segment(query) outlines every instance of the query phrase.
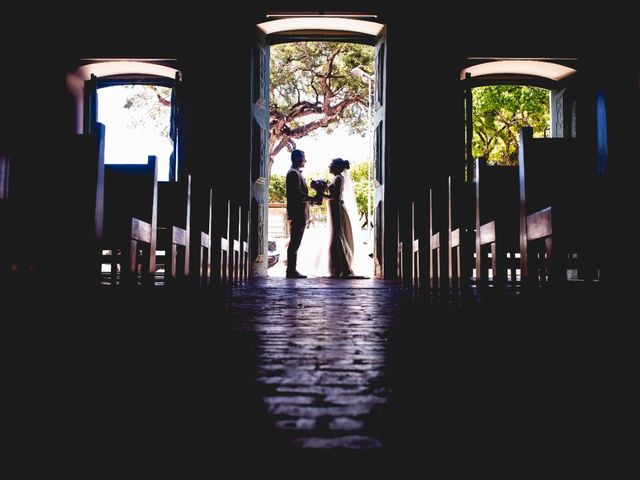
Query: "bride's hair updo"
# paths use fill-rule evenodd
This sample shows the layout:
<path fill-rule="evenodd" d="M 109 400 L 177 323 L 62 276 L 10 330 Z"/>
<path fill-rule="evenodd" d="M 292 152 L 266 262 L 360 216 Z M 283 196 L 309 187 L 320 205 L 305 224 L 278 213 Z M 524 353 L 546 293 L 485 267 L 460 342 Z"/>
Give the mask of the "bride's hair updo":
<path fill-rule="evenodd" d="M 335 168 L 339 169 L 341 171 L 345 170 L 350 168 L 350 164 L 348 160 L 344 160 L 341 158 L 336 158 L 332 160 L 330 165 Z"/>

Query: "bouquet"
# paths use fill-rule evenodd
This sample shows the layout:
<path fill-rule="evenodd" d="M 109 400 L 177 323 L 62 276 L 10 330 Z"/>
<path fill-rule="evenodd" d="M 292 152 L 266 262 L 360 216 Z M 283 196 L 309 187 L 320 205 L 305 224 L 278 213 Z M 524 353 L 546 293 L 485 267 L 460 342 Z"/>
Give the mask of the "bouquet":
<path fill-rule="evenodd" d="M 311 188 L 315 190 L 316 194 L 312 198 L 311 202 L 320 205 L 323 199 L 323 194 L 326 190 L 328 185 L 327 181 L 323 179 L 311 179 L 310 184 Z"/>

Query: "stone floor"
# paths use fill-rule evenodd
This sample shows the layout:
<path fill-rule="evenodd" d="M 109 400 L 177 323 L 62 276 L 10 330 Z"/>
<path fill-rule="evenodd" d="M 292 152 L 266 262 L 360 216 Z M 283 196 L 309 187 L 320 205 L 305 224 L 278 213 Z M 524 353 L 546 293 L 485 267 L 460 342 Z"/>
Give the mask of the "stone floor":
<path fill-rule="evenodd" d="M 148 476 L 242 478 L 252 475 L 264 478 L 410 478 L 507 474 L 515 478 L 595 474 L 607 478 L 638 473 L 638 330 L 634 320 L 638 305 L 635 296 L 618 297 L 597 286 L 576 286 L 558 291 L 509 292 L 501 295 L 428 295 L 401 288 L 397 283 L 377 280 L 263 279 L 229 289 L 206 292 L 157 290 L 81 292 L 60 287 L 47 292 L 25 289 L 2 292 L 1 344 L 2 413 L 0 470 L 12 477 L 29 473 L 42 477 L 60 473 L 86 478 L 143 477 Z"/>
<path fill-rule="evenodd" d="M 341 282 L 327 279 L 299 280 L 273 280 L 252 283 L 232 302 L 233 307 L 258 336 L 258 379 L 264 391 L 263 398 L 274 425 L 291 446 L 302 448 L 339 448 L 352 449 L 377 448 L 383 445 L 379 420 L 391 394 L 385 382 L 386 345 L 393 318 L 393 307 L 400 292 L 385 282 L 369 280 L 346 280 Z"/>

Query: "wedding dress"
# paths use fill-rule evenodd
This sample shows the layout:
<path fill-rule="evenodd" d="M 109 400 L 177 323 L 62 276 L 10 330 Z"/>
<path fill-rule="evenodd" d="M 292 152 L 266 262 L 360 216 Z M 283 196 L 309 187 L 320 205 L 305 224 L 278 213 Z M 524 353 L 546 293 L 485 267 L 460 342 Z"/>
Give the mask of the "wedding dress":
<path fill-rule="evenodd" d="M 327 221 L 327 228 L 321 229 L 325 232 L 312 247 L 309 236 L 307 244 L 303 238 L 303 251 L 305 271 L 314 277 L 348 277 L 352 276 L 368 278 L 367 266 L 372 265 L 367 255 L 361 229 L 358 223 L 358 211 L 354 192 L 348 169 L 341 174 L 335 176 L 329 186 L 329 192 L 332 198 L 326 199 Z"/>
<path fill-rule="evenodd" d="M 328 186 L 330 196 L 327 200 L 327 217 L 330 228 L 329 259 L 329 271 L 331 276 L 336 278 L 352 276 L 354 273 L 352 268 L 354 257 L 354 251 L 355 247 L 353 230 L 350 216 L 344 202 L 343 196 L 345 184 L 345 176 L 339 173 Z"/>
<path fill-rule="evenodd" d="M 351 278 L 370 278 L 373 264 L 371 260 L 370 249 L 370 244 L 358 222 L 358 208 L 351 178 L 348 169 L 341 174 L 336 176 L 329 185 L 329 192 L 337 198 L 325 199 L 327 223 L 313 224 L 308 227 L 303 238 L 298 254 L 298 267 L 301 272 L 315 278 L 326 277 Z"/>

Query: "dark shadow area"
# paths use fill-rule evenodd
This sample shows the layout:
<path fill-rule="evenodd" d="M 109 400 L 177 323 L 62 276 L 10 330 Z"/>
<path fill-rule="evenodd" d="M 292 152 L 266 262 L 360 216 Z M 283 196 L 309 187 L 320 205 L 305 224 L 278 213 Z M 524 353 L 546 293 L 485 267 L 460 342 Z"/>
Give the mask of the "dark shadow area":
<path fill-rule="evenodd" d="M 579 284 L 556 291 L 542 290 L 505 294 L 480 302 L 470 298 L 457 305 L 419 303 L 408 299 L 390 336 L 388 364 L 390 384 L 394 386 L 393 404 L 386 424 L 391 426 L 390 446 L 400 478 L 408 478 L 417 472 L 442 473 L 457 476 L 482 472 L 511 474 L 517 476 L 543 476 L 552 471 L 556 474 L 595 474 L 601 476 L 636 472 L 633 449 L 635 433 L 638 423 L 635 388 L 631 381 L 638 363 L 637 344 L 639 331 L 631 320 L 638 301 L 605 292 L 602 288 Z"/>
<path fill-rule="evenodd" d="M 226 292 L 217 295 L 156 290 L 129 292 L 105 292 L 26 293 L 3 299 L 4 309 L 2 326 L 3 356 L 2 367 L 4 424 L 2 433 L 3 471 L 23 474 L 27 472 L 75 474 L 95 478 L 151 474 L 212 474 L 253 468 L 246 460 L 246 452 L 260 452 L 268 432 L 254 381 L 253 334 L 238 327 L 232 312 L 224 310 Z"/>
<path fill-rule="evenodd" d="M 427 302 L 394 285 L 376 289 L 378 316 L 386 318 L 384 364 L 375 386 L 386 389 L 388 400 L 367 414 L 363 433 L 382 440 L 378 448 L 299 448 L 294 431 L 278 430 L 262 399 L 274 394 L 270 385 L 261 382 L 261 321 L 268 317 L 262 290 L 250 287 L 204 293 L 155 290 L 129 292 L 99 291 L 48 293 L 25 289 L 3 297 L 2 348 L 3 410 L 2 447 L 5 472 L 70 473 L 99 478 L 122 474 L 224 474 L 239 478 L 252 473 L 272 478 L 372 476 L 393 475 L 397 478 L 415 478 L 423 474 L 510 473 L 518 476 L 554 473 L 630 473 L 636 470 L 634 439 L 638 424 L 636 378 L 638 331 L 632 322 L 635 300 L 622 301 L 599 288 L 580 285 L 554 293 L 549 290 L 507 294 L 480 302 L 473 295 L 452 301 Z M 332 286 L 327 282 L 296 298 L 301 302 L 350 294 L 354 305 L 366 295 L 348 281 Z M 300 316 L 301 328 L 316 315 L 311 308 L 307 318 Z M 312 435 L 328 432 L 319 420 Z"/>

